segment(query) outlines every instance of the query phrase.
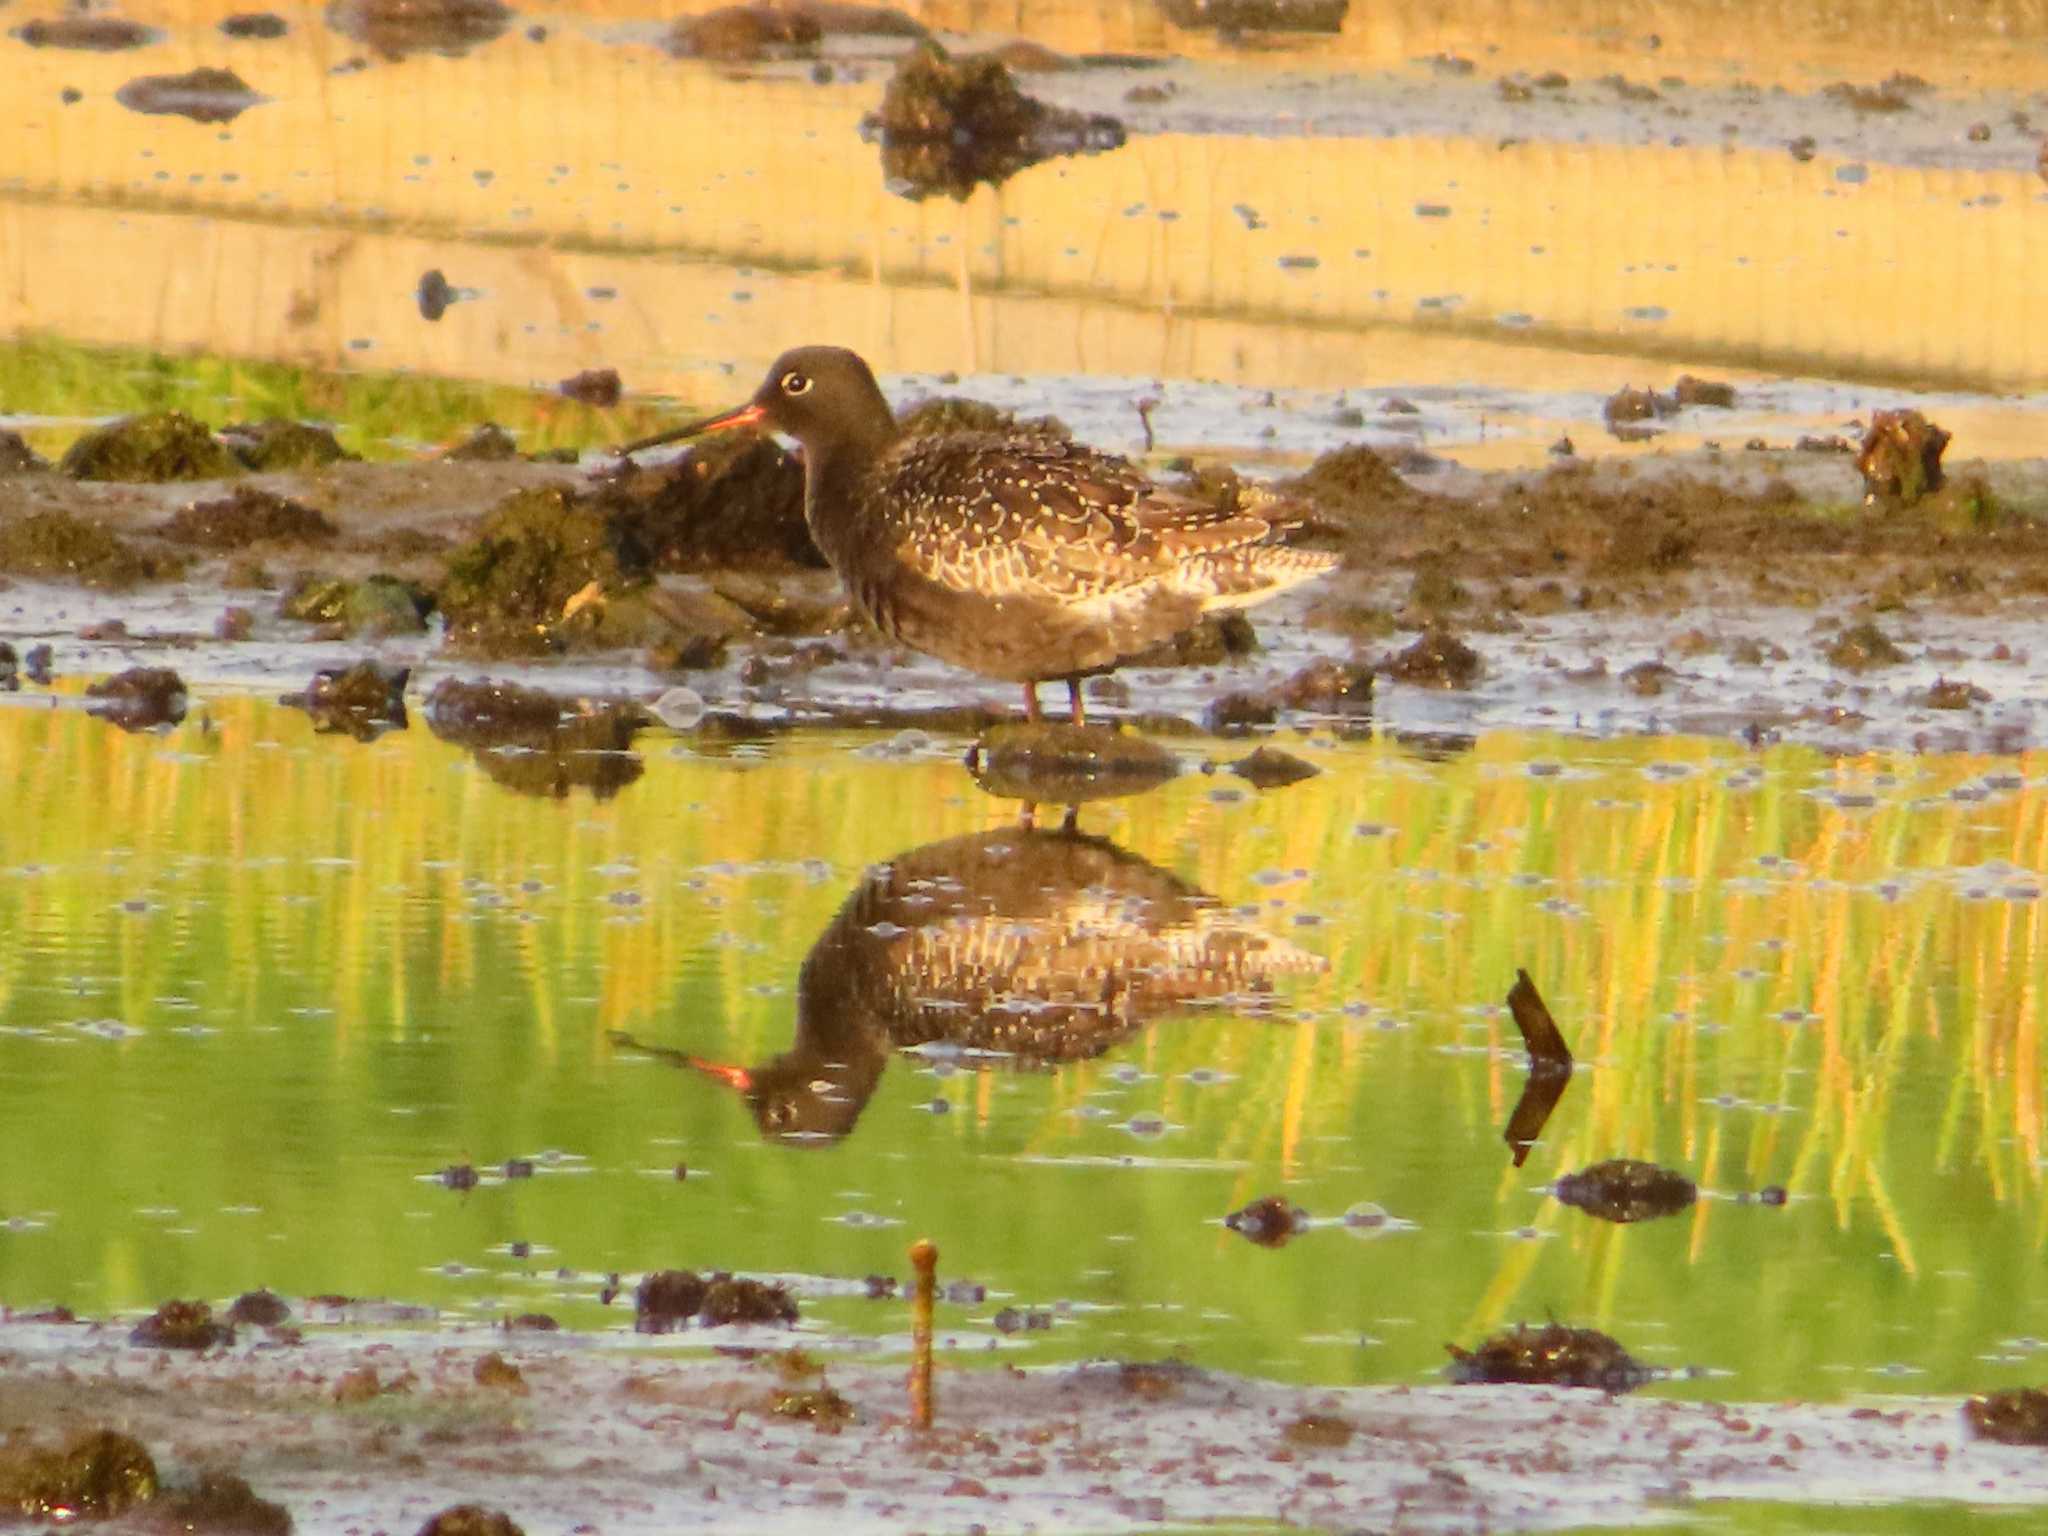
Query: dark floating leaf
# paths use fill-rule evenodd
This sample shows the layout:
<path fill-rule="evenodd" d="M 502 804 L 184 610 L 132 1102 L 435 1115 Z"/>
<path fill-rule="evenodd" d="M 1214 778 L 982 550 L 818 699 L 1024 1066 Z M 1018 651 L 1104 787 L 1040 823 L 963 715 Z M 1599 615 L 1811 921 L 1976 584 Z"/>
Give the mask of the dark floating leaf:
<path fill-rule="evenodd" d="M 1517 970 L 1517 980 L 1506 1001 L 1529 1052 L 1530 1069 L 1521 1094 L 1501 1134 L 1511 1149 L 1514 1165 L 1520 1168 L 1569 1084 L 1573 1069 L 1573 1058 L 1546 1005 L 1525 970 Z"/>

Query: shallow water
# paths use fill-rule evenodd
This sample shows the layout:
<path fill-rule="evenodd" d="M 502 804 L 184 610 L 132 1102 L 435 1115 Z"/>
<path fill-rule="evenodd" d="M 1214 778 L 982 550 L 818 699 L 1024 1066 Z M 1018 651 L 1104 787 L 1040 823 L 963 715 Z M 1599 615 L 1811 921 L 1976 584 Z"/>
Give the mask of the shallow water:
<path fill-rule="evenodd" d="M 1379 740 L 1285 739 L 1324 773 L 1281 791 L 1191 772 L 1148 796 L 1084 808 L 1083 842 L 1026 832 L 958 766 L 960 742 L 820 734 L 731 744 L 647 734 L 608 797 L 530 798 L 420 727 L 363 746 L 314 735 L 298 714 L 228 693 L 167 736 L 130 736 L 70 709 L 0 709 L 0 775 L 30 812 L 0 823 L 0 1088 L 11 1108 L 0 1199 L 0 1295 L 97 1314 L 252 1287 L 392 1298 L 456 1319 L 543 1310 L 580 1329 L 630 1325 L 596 1298 L 606 1275 L 682 1265 L 794 1276 L 821 1347 L 897 1347 L 901 1311 L 865 1299 L 862 1277 L 901 1274 L 911 1238 L 936 1240 L 945 1278 L 986 1288 L 941 1307 L 951 1346 L 1030 1362 L 1160 1354 L 1307 1383 L 1434 1380 L 1447 1343 L 1546 1315 L 1607 1328 L 1649 1362 L 1693 1374 L 1652 1390 L 1744 1399 L 1965 1391 L 2031 1381 L 2048 1328 L 2036 1257 L 2043 1218 L 2038 988 L 2048 806 L 2032 759 L 1826 758 L 1798 749 L 1498 735 L 1446 757 Z M 947 1017 L 942 978 L 907 968 L 935 903 L 997 914 L 996 937 L 1068 964 L 1077 932 L 1109 943 L 1172 912 L 1238 945 L 1293 957 L 1264 991 L 1240 980 L 1142 1002 L 1057 1069 L 1003 1056 L 884 1052 L 874 1020 Z M 1526 1072 L 1502 999 L 1518 967 L 1537 979 L 1582 1065 L 1522 1169 L 1501 1134 Z M 1707 1196 L 1681 1217 L 1616 1229 L 1548 1198 L 1555 1175 L 1623 1154 L 1683 1169 Z M 790 1079 L 831 1081 L 794 1139 L 765 1132 L 730 1086 L 610 1043 L 610 1032 L 760 1073 L 800 1037 L 828 1046 Z M 1284 1193 L 1318 1220 L 1277 1252 L 1252 1247 L 1220 1218 L 1266 1193 Z M 845 917 L 864 870 L 892 860 L 912 889 Z M 436 1179 L 458 1163 L 485 1175 L 466 1193 Z M 1783 1209 L 1743 1199 L 1773 1183 L 1791 1193 Z M 1051 1323 L 1001 1332 L 1006 1306 Z"/>

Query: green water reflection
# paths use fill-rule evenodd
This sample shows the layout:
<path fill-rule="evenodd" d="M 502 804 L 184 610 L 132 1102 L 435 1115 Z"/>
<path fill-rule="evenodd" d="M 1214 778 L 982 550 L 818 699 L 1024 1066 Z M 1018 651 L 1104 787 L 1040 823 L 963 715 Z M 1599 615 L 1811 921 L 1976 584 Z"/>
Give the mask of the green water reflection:
<path fill-rule="evenodd" d="M 741 1094 L 611 1043 L 610 1031 L 723 1064 L 760 1067 L 796 1044 L 806 956 L 878 938 L 848 902 L 871 865 L 894 859 L 945 902 L 982 888 L 967 865 L 919 871 L 933 844 L 1006 825 L 944 743 L 908 755 L 873 737 L 798 737 L 723 747 L 657 733 L 640 739 L 647 772 L 609 800 L 520 798 L 420 728 L 365 746 L 313 735 L 303 716 L 230 695 L 167 737 L 131 737 L 68 710 L 0 708 L 0 776 L 17 811 L 0 821 L 0 1076 L 9 1133 L 0 1171 L 0 1300 L 97 1312 L 249 1288 L 396 1296 L 468 1315 L 543 1308 L 575 1327 L 623 1327 L 595 1298 L 605 1273 L 679 1264 L 847 1278 L 805 1304 L 826 1331 L 891 1339 L 902 1316 L 861 1296 L 860 1276 L 900 1273 L 910 1237 L 936 1239 L 945 1273 L 988 1288 L 945 1309 L 953 1338 L 1030 1360 L 1164 1354 L 1297 1380 L 1397 1382 L 1433 1376 L 1445 1341 L 1546 1313 L 1608 1328 L 1651 1362 L 1728 1372 L 1655 1390 L 1742 1397 L 1965 1390 L 2032 1380 L 2043 1317 L 2039 981 L 2046 806 L 2031 760 L 1831 759 L 1699 742 L 1493 737 L 1445 758 L 1381 740 L 1288 742 L 1327 771 L 1272 795 L 1193 773 L 1144 798 L 1086 808 L 1097 929 L 1119 914 L 1185 899 L 1217 931 L 1305 962 L 1272 969 L 1270 996 L 1242 984 L 1150 996 L 1091 1058 L 1019 1071 L 878 1051 L 851 1122 L 804 1146 L 764 1134 Z M 1583 1067 L 1522 1170 L 1500 1138 L 1524 1071 L 1501 1000 L 1518 966 L 1538 978 Z M 1547 1179 L 1617 1154 L 1680 1166 L 1718 1196 L 1666 1222 L 1614 1229 L 1546 1198 Z M 1331 1222 L 1272 1252 L 1218 1225 L 1235 1206 L 1276 1191 Z M 454 1162 L 491 1171 L 510 1157 L 538 1157 L 537 1176 L 456 1194 L 431 1177 Z M 1056 1310 L 1051 1330 L 998 1334 L 1002 1306 Z M 1350 1230 L 1333 1219 L 1368 1201 L 1399 1220 Z M 1792 1191 L 1783 1210 L 1735 1201 L 1770 1182 Z M 929 995 L 899 986 L 888 1006 L 936 1018 Z"/>

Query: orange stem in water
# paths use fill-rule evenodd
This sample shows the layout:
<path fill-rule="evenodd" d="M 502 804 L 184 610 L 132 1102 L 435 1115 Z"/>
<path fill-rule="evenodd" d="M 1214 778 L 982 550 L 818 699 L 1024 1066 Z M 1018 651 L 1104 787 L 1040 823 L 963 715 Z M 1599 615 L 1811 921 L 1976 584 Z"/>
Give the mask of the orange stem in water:
<path fill-rule="evenodd" d="M 936 1287 L 937 1248 L 929 1239 L 919 1239 L 908 1252 L 915 1271 L 912 1306 L 913 1356 L 910 1382 L 911 1422 L 914 1429 L 929 1430 L 933 1422 L 932 1354 L 933 1348 L 933 1315 Z"/>

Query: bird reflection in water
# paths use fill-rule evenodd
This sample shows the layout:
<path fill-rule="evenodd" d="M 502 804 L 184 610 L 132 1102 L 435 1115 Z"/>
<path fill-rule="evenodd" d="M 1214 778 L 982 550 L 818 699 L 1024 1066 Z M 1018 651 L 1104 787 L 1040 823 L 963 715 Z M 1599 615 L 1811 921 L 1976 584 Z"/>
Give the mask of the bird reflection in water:
<path fill-rule="evenodd" d="M 705 1075 L 739 1092 L 765 1138 L 793 1145 L 831 1144 L 851 1133 L 895 1051 L 942 1044 L 967 1054 L 969 1062 L 1032 1069 L 1096 1058 L 1162 1016 L 1192 1005 L 1269 995 L 1276 977 L 1325 971 L 1325 959 L 1240 921 L 1213 898 L 1132 852 L 1071 829 L 1012 827 L 930 843 L 872 868 L 810 950 L 797 979 L 797 1035 L 789 1050 L 757 1067 L 730 1066 L 614 1033 L 613 1041 Z"/>

